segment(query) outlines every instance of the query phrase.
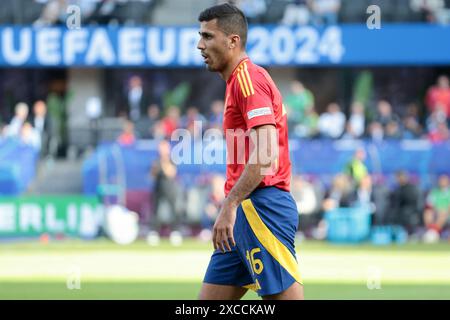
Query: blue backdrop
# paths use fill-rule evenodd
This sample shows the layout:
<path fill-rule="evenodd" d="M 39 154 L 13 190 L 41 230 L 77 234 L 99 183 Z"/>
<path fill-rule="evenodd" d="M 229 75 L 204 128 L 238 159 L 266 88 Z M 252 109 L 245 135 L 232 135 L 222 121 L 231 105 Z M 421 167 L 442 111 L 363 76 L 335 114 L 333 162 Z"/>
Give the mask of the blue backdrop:
<path fill-rule="evenodd" d="M 369 30 L 366 25 L 335 25 L 319 29 L 311 26 L 297 27 L 252 25 L 249 31 L 248 42 L 248 53 L 255 63 L 275 66 L 308 65 L 326 66 L 334 65 L 431 65 L 450 64 L 450 26 L 414 24 L 383 24 L 380 29 Z M 62 27 L 35 28 L 27 26 L 0 26 L 0 66 L 55 66 L 59 67 L 70 66 L 84 67 L 95 66 L 108 66 L 112 67 L 131 66 L 160 67 L 198 67 L 203 65 L 202 59 L 196 47 L 199 38 L 198 26 L 182 27 L 84 27 L 72 30 Z"/>

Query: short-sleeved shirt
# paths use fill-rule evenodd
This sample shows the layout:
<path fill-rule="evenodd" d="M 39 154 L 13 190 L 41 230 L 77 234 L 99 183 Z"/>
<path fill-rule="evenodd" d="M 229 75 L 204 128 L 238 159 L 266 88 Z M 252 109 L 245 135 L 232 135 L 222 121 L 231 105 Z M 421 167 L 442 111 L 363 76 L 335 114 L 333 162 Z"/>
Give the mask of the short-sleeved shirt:
<path fill-rule="evenodd" d="M 271 77 L 265 69 L 252 63 L 248 57 L 242 60 L 234 70 L 226 84 L 225 105 L 223 126 L 227 147 L 227 162 L 225 192 L 226 196 L 240 177 L 249 158 L 250 143 L 248 137 L 251 129 L 263 125 L 271 124 L 275 126 L 277 131 L 278 155 L 270 175 L 266 175 L 258 187 L 273 186 L 290 192 L 291 164 L 289 156 L 287 114 L 282 101 L 282 97 Z"/>

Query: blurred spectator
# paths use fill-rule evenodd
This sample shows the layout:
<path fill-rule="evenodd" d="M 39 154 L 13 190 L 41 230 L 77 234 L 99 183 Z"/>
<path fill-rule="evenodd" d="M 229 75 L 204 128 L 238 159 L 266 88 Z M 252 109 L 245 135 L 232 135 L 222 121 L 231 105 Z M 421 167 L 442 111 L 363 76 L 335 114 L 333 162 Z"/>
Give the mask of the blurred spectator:
<path fill-rule="evenodd" d="M 8 136 L 19 137 L 23 125 L 26 121 L 28 116 L 29 110 L 28 106 L 26 103 L 20 102 L 16 104 L 15 109 L 15 114 L 8 125 L 5 127 L 4 131 L 6 136 Z"/>
<path fill-rule="evenodd" d="M 373 200 L 372 183 L 372 179 L 370 175 L 366 174 L 360 180 L 357 187 L 354 192 L 354 197 L 352 201 L 352 206 L 364 206 L 368 207 L 373 206 Z"/>
<path fill-rule="evenodd" d="M 38 132 L 29 122 L 25 122 L 22 127 L 20 131 L 20 141 L 25 144 L 31 146 L 37 150 L 40 150 L 41 146 L 41 140 Z"/>
<path fill-rule="evenodd" d="M 164 215 L 169 216 L 172 224 L 172 231 L 170 237 L 172 244 L 183 240 L 180 231 L 182 214 L 180 206 L 181 191 L 177 182 L 176 183 L 177 168 L 171 160 L 171 148 L 170 143 L 166 140 L 161 140 L 158 145 L 159 159 L 154 161 L 151 168 L 151 176 L 154 182 L 152 191 L 154 202 L 154 214 L 150 222 L 151 233 L 149 233 L 149 238 L 155 237 L 159 237 L 159 233 L 161 228 L 163 217 Z"/>
<path fill-rule="evenodd" d="M 420 122 L 420 109 L 418 105 L 416 103 L 412 102 L 413 103 L 409 103 L 406 108 L 406 117 L 408 117 L 408 116 L 413 118 L 418 122 Z"/>
<path fill-rule="evenodd" d="M 439 122 L 436 129 L 430 132 L 428 136 L 429 140 L 433 143 L 437 143 L 449 140 L 450 138 L 450 132 L 448 126 L 446 122 Z"/>
<path fill-rule="evenodd" d="M 216 100 L 212 102 L 210 109 L 210 114 L 208 120 L 208 127 L 210 128 L 214 128 L 218 129 L 222 131 L 223 124 L 224 106 L 224 101 L 222 100 Z"/>
<path fill-rule="evenodd" d="M 348 131 L 353 137 L 354 138 L 359 138 L 363 136 L 365 128 L 365 124 L 364 107 L 360 102 L 354 102 L 352 105 L 351 109 L 351 113 L 348 122 L 349 128 L 348 126 Z"/>
<path fill-rule="evenodd" d="M 133 121 L 133 122 L 137 122 L 146 111 L 145 108 L 147 108 L 149 104 L 149 99 L 148 101 L 147 95 L 144 91 L 141 77 L 137 76 L 133 76 L 129 79 L 126 95 L 126 104 L 127 112 L 129 119 Z"/>
<path fill-rule="evenodd" d="M 426 105 L 428 109 L 429 113 L 434 112 L 438 106 L 441 106 L 446 117 L 446 119 L 450 120 L 450 90 L 449 77 L 443 75 L 438 78 L 436 85 L 431 87 L 427 92 L 426 97 Z"/>
<path fill-rule="evenodd" d="M 321 136 L 327 138 L 331 138 L 336 139 L 340 137 L 343 133 L 346 119 L 339 106 L 337 103 L 330 103 L 328 106 L 327 111 L 319 116 L 318 125 Z"/>
<path fill-rule="evenodd" d="M 404 126 L 403 133 L 403 139 L 417 139 L 421 137 L 422 135 L 422 131 L 423 131 L 421 126 L 415 117 L 411 116 L 412 115 L 407 115 L 403 120 L 403 128 Z"/>
<path fill-rule="evenodd" d="M 55 144 L 54 134 L 55 134 L 51 119 L 47 112 L 47 107 L 45 101 L 39 100 L 34 103 L 33 107 L 33 111 L 32 124 L 38 133 L 40 138 L 41 144 L 41 155 L 45 157 L 49 154 L 54 157 L 56 156 L 57 148 Z"/>
<path fill-rule="evenodd" d="M 390 206 L 391 208 L 388 220 L 389 224 L 400 225 L 406 228 L 410 231 L 412 231 L 420 225 L 421 207 L 422 205 L 420 192 L 417 186 L 412 183 L 407 173 L 403 171 L 396 172 L 397 187 L 392 192 L 390 198 Z"/>
<path fill-rule="evenodd" d="M 117 0 L 107 0 L 101 1 L 96 2 L 96 6 L 92 13 L 91 18 L 90 16 L 89 22 L 95 22 L 99 24 L 120 23 L 124 22 L 117 16 L 117 8 L 119 4 Z"/>
<path fill-rule="evenodd" d="M 410 6 L 413 11 L 418 12 L 422 15 L 422 21 L 427 21 L 425 22 L 433 23 L 437 22 L 437 17 L 439 16 L 439 12 L 445 7 L 445 0 L 410 0 Z"/>
<path fill-rule="evenodd" d="M 362 179 L 368 175 L 368 171 L 366 166 L 364 163 L 364 161 L 366 157 L 366 153 L 364 149 L 360 148 L 356 150 L 352 159 L 345 167 L 344 172 L 345 173 L 350 177 L 355 187 L 359 185 L 362 180 Z"/>
<path fill-rule="evenodd" d="M 382 225 L 386 223 L 386 215 L 389 208 L 389 190 L 382 184 L 374 184 L 373 180 L 371 176 L 367 174 L 361 180 L 353 195 L 352 206 L 362 206 L 367 208 L 374 214 L 372 218 L 372 223 L 378 225 Z"/>
<path fill-rule="evenodd" d="M 199 112 L 198 108 L 194 106 L 190 106 L 186 111 L 186 114 L 181 118 L 180 122 L 181 126 L 189 131 L 194 139 L 198 139 L 202 137 L 202 133 L 201 131 L 202 127 L 207 125 L 206 120 L 206 118 L 201 114 Z M 202 126 L 200 126 L 198 122 L 200 122 Z"/>
<path fill-rule="evenodd" d="M 426 121 L 426 125 L 428 132 L 432 132 L 437 130 L 439 123 L 447 122 L 446 121 L 446 115 L 444 109 L 444 108 L 441 104 L 437 104 L 435 108 L 428 117 Z"/>
<path fill-rule="evenodd" d="M 388 101 L 384 100 L 380 100 L 377 105 L 377 110 L 376 121 L 380 123 L 383 127 L 384 130 L 386 130 L 386 126 L 391 122 L 394 121 L 398 123 L 399 121 L 399 117 L 394 113 L 393 113 L 391 104 Z"/>
<path fill-rule="evenodd" d="M 339 11 L 341 6 L 341 0 L 311 0 L 309 1 L 312 13 L 312 19 L 315 25 L 332 25 L 337 24 L 337 20 Z"/>
<path fill-rule="evenodd" d="M 403 125 L 403 139 L 417 139 L 422 137 L 423 133 L 423 129 L 420 123 L 419 110 L 419 106 L 415 103 L 411 103 L 407 105 L 406 116 L 402 119 Z"/>
<path fill-rule="evenodd" d="M 160 112 L 159 106 L 155 104 L 151 104 L 147 109 L 147 113 L 146 116 L 138 120 L 136 124 L 136 129 L 139 135 L 139 138 L 144 139 L 153 139 L 154 137 L 154 132 L 156 124 L 159 120 Z"/>
<path fill-rule="evenodd" d="M 297 204 L 298 209 L 300 214 L 305 215 L 313 214 L 320 211 L 323 198 L 324 197 L 323 190 L 316 184 L 307 180 L 306 177 L 299 175 L 294 175 L 292 178 L 292 190 L 293 196 Z"/>
<path fill-rule="evenodd" d="M 262 18 L 266 12 L 267 8 L 267 5 L 265 0 L 239 0 L 235 1 L 236 6 L 240 8 L 246 17 L 249 23 L 260 23 Z"/>
<path fill-rule="evenodd" d="M 356 137 L 356 136 L 352 130 L 352 128 L 349 122 L 347 122 L 345 126 L 345 131 L 341 138 L 341 139 L 346 140 L 358 139 Z"/>
<path fill-rule="evenodd" d="M 132 121 L 126 120 L 124 122 L 123 130 L 122 132 L 117 139 L 117 142 L 122 145 L 131 145 L 135 143 L 136 139 L 136 135 L 134 129 L 134 124 Z"/>
<path fill-rule="evenodd" d="M 368 132 L 369 136 L 372 140 L 376 142 L 380 142 L 383 141 L 384 137 L 384 132 L 383 127 L 380 122 L 374 121 L 369 126 Z"/>
<path fill-rule="evenodd" d="M 171 106 L 167 109 L 166 116 L 161 120 L 159 128 L 158 133 L 164 137 L 170 138 L 171 135 L 173 131 L 180 127 L 180 109 L 176 106 Z"/>
<path fill-rule="evenodd" d="M 204 240 L 210 240 L 212 236 L 211 230 L 220 211 L 222 203 L 225 198 L 224 188 L 225 182 L 224 176 L 216 174 L 212 176 L 211 181 L 211 188 L 209 196 L 202 216 L 201 221 L 202 230 L 200 236 Z"/>
<path fill-rule="evenodd" d="M 319 184 L 312 181 L 308 181 L 305 176 L 296 175 L 292 175 L 291 192 L 293 197 L 296 202 L 299 213 L 301 215 L 299 228 L 309 236 L 313 226 L 316 226 L 320 219 L 320 212 L 322 208 L 322 202 L 324 197 L 324 193 L 322 188 Z"/>
<path fill-rule="evenodd" d="M 325 198 L 322 205 L 324 210 L 327 211 L 337 208 L 342 207 L 350 207 L 352 203 L 352 199 L 354 190 L 351 182 L 349 178 L 346 174 L 339 174 L 334 177 L 331 188 Z"/>
<path fill-rule="evenodd" d="M 387 224 L 388 212 L 390 209 L 390 204 L 389 197 L 390 191 L 382 180 L 382 176 L 372 176 L 371 179 L 372 190 L 372 194 L 371 198 L 374 205 L 374 214 L 372 218 L 373 224 L 379 225 L 383 225 Z"/>
<path fill-rule="evenodd" d="M 315 110 L 313 106 L 311 106 L 306 108 L 304 117 L 301 119 L 300 123 L 294 126 L 294 135 L 301 138 L 313 138 L 317 136 L 319 132 L 318 125 L 319 121 L 319 117 Z"/>
<path fill-rule="evenodd" d="M 394 120 L 390 120 L 386 125 L 385 130 L 385 138 L 388 139 L 401 139 L 402 137 L 402 133 L 398 122 Z"/>
<path fill-rule="evenodd" d="M 283 17 L 281 23 L 288 25 L 305 25 L 309 24 L 310 20 L 310 11 L 308 7 L 308 0 L 293 0 L 286 6 Z"/>
<path fill-rule="evenodd" d="M 40 16 L 34 23 L 35 26 L 40 27 L 50 26 L 56 24 L 64 24 L 67 16 L 67 12 L 66 11 L 69 4 L 67 0 L 49 0 L 45 6 Z"/>
<path fill-rule="evenodd" d="M 354 190 L 351 182 L 349 178 L 346 174 L 337 174 L 333 179 L 332 185 L 330 189 L 326 195 L 322 203 L 322 208 L 324 212 L 329 211 L 337 208 L 344 207 L 350 207 L 352 203 Z M 327 225 L 324 219 L 321 219 L 318 224 L 316 228 L 313 230 L 312 235 L 315 239 L 321 240 L 325 239 L 327 232 Z"/>
<path fill-rule="evenodd" d="M 304 87 L 304 86 L 299 80 L 295 80 L 291 82 L 291 93 L 285 98 L 284 103 L 287 109 L 288 115 L 289 115 L 288 120 L 290 123 L 294 125 L 302 122 L 306 109 L 314 106 L 314 97 L 310 90 Z"/>
<path fill-rule="evenodd" d="M 432 229 L 440 233 L 444 228 L 448 221 L 450 210 L 450 183 L 448 175 L 441 175 L 438 180 L 438 186 L 432 189 L 429 193 L 426 199 L 426 205 L 425 210 L 423 216 L 425 227 L 428 229 Z"/>
<path fill-rule="evenodd" d="M 74 95 L 72 91 L 66 91 L 63 87 L 57 90 L 52 91 L 48 94 L 46 102 L 47 102 L 47 108 L 48 114 L 51 119 L 52 125 L 54 132 L 54 140 L 55 148 L 58 152 L 60 145 L 63 149 L 67 146 L 69 114 L 68 113 L 68 106 L 70 101 Z M 61 86 L 65 86 L 62 83 Z"/>

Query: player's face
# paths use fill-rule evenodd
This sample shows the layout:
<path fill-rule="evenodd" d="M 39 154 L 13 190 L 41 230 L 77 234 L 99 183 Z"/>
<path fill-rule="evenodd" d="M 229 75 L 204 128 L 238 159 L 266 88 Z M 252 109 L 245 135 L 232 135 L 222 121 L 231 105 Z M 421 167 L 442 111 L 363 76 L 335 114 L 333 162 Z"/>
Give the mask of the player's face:
<path fill-rule="evenodd" d="M 229 40 L 226 34 L 218 28 L 216 19 L 213 20 L 201 22 L 200 32 L 199 30 L 200 38 L 197 47 L 201 52 L 208 70 L 215 72 L 219 72 L 225 69 L 230 56 Z"/>

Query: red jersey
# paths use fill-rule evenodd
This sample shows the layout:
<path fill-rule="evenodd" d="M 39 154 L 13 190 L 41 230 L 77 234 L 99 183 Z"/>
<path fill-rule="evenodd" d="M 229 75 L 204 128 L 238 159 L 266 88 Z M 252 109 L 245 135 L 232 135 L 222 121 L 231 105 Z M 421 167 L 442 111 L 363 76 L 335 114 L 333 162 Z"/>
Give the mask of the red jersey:
<path fill-rule="evenodd" d="M 245 58 L 237 66 L 228 80 L 226 85 L 225 104 L 223 127 L 226 139 L 227 149 L 227 162 L 225 192 L 226 196 L 240 177 L 249 158 L 249 149 L 248 138 L 245 144 L 230 133 L 234 130 L 249 133 L 250 129 L 259 126 L 269 124 L 276 126 L 278 138 L 278 158 L 276 162 L 277 167 L 270 176 L 266 174 L 258 187 L 274 186 L 286 191 L 290 191 L 291 165 L 288 144 L 288 131 L 286 111 L 282 102 L 282 97 L 271 77 L 265 69 L 252 63 L 249 58 Z M 245 154 L 245 161 L 239 161 L 240 154 Z"/>

